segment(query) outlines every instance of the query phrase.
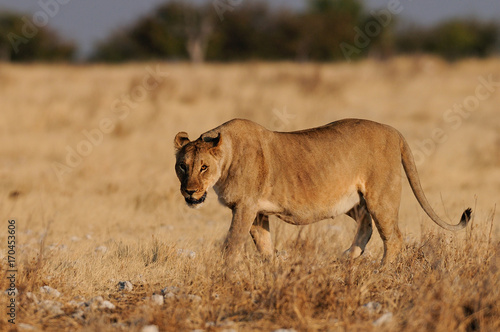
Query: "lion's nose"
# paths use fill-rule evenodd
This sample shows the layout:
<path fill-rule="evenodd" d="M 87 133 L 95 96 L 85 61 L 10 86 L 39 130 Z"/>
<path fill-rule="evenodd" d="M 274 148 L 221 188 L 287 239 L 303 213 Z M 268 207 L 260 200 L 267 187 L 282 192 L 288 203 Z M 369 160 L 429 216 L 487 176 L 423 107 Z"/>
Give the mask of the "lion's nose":
<path fill-rule="evenodd" d="M 185 190 L 186 193 L 190 196 L 191 196 L 197 191 L 195 190 Z"/>

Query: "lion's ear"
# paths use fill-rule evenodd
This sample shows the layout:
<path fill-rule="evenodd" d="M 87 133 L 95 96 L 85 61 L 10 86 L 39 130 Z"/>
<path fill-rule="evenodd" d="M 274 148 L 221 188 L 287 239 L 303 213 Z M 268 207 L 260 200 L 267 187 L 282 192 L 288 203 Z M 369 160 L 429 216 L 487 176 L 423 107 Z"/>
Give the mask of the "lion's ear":
<path fill-rule="evenodd" d="M 183 146 L 190 142 L 188 135 L 186 132 L 179 132 L 175 137 L 174 142 L 174 146 L 177 151 L 181 149 Z"/>
<path fill-rule="evenodd" d="M 220 132 L 216 137 L 214 137 L 204 136 L 203 139 L 204 142 L 211 143 L 213 148 L 218 147 L 220 146 L 222 141 Z"/>

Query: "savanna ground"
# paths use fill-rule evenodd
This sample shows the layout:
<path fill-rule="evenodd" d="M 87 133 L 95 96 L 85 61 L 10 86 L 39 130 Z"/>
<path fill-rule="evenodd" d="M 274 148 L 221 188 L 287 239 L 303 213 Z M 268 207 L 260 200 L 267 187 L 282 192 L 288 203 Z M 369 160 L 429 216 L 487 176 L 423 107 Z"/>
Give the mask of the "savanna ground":
<path fill-rule="evenodd" d="M 187 330 L 273 330 L 278 329 L 347 331 L 444 331 L 500 331 L 500 232 L 494 211 L 500 192 L 500 59 L 468 60 L 450 64 L 434 58 L 397 58 L 386 62 L 365 61 L 352 64 L 326 64 L 258 63 L 193 66 L 181 63 L 132 64 L 116 66 L 0 65 L 0 168 L 1 260 L 0 329 L 139 331 L 148 325 L 156 325 L 160 331 Z M 424 191 L 439 214 L 451 223 L 457 223 L 464 208 L 471 206 L 475 213 L 471 226 L 458 234 L 442 231 L 423 213 L 404 180 L 399 223 L 406 242 L 398 261 L 381 270 L 382 244 L 376 231 L 363 256 L 351 263 L 340 258 L 354 236 L 355 223 L 345 216 L 302 227 L 290 226 L 272 217 L 271 226 L 278 255 L 272 263 L 261 262 L 249 236 L 243 273 L 229 280 L 219 251 L 230 222 L 230 211 L 219 205 L 212 191 L 204 207 L 194 210 L 187 208 L 181 195 L 174 171 L 173 137 L 179 131 L 187 131 L 192 138 L 234 117 L 248 118 L 274 130 L 293 130 L 316 126 L 347 117 L 365 118 L 393 125 L 403 133 L 415 151 Z M 7 266 L 7 220 L 16 220 L 17 305 L 15 326 L 8 323 Z M 118 281 L 131 281 L 133 290 L 119 290 Z M 164 304 L 154 304 L 152 294 L 164 295 Z M 58 290 L 60 295 L 42 292 L 43 285 Z M 148 75 L 157 70 L 155 79 Z"/>

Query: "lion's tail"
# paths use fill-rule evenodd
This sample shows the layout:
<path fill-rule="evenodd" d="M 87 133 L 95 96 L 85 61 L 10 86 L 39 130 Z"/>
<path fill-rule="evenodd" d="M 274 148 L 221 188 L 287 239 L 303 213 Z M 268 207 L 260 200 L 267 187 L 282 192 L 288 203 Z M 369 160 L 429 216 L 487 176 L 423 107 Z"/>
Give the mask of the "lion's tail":
<path fill-rule="evenodd" d="M 467 208 L 463 213 L 460 222 L 456 225 L 451 225 L 442 220 L 435 212 L 429 203 L 421 186 L 417 170 L 412 153 L 408 144 L 402 135 L 400 133 L 400 143 L 402 162 L 404 169 L 413 192 L 417 199 L 420 205 L 429 217 L 438 225 L 446 230 L 455 231 L 463 229 L 466 227 L 471 218 L 472 208 Z"/>

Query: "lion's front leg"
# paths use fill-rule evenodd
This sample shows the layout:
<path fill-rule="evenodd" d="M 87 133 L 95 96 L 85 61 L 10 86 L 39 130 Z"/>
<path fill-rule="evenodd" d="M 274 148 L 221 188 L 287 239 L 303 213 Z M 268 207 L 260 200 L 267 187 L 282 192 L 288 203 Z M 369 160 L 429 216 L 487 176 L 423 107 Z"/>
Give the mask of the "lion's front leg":
<path fill-rule="evenodd" d="M 225 257 L 229 264 L 233 263 L 238 260 L 241 253 L 241 250 L 252 225 L 257 213 L 249 209 L 245 208 L 241 208 L 235 207 L 233 210 L 233 215 L 231 224 L 223 249 L 223 253 Z"/>
<path fill-rule="evenodd" d="M 258 214 L 250 229 L 250 233 L 259 252 L 260 252 L 266 261 L 272 259 L 273 253 L 273 249 L 271 235 L 269 225 L 269 220 L 268 215 Z"/>

